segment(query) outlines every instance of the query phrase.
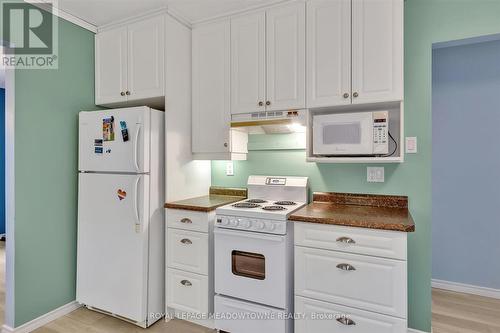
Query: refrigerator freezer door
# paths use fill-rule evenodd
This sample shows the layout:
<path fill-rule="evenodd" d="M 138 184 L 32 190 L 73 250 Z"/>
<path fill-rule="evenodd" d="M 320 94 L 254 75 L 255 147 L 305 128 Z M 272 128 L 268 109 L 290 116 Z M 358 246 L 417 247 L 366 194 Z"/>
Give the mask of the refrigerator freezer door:
<path fill-rule="evenodd" d="M 149 173 L 150 151 L 150 109 L 146 107 L 133 108 L 119 109 L 100 111 L 80 112 L 79 119 L 79 171 L 110 172 Z"/>
<path fill-rule="evenodd" d="M 77 261 L 77 302 L 106 311 L 139 323 L 144 322 L 147 317 L 148 253 L 149 175 L 81 174 L 79 178 L 78 246 Z"/>

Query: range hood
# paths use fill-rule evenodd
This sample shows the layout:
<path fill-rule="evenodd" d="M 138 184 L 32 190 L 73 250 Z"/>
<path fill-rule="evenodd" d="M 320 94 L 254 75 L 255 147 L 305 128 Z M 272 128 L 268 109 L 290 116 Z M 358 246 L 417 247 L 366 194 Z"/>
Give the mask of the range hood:
<path fill-rule="evenodd" d="M 238 114 L 233 114 L 231 118 L 231 128 L 235 128 L 245 130 L 250 134 L 282 134 L 298 132 L 305 132 L 307 110 L 289 110 L 287 111 L 267 111 Z"/>

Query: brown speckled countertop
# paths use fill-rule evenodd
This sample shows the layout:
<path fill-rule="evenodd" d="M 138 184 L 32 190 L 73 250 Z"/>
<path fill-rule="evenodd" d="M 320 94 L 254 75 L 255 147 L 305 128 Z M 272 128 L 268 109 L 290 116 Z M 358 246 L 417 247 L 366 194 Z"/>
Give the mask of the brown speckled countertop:
<path fill-rule="evenodd" d="M 221 206 L 245 199 L 247 196 L 247 189 L 231 188 L 227 188 L 211 187 L 209 195 L 172 202 L 166 203 L 164 208 L 180 209 L 204 212 L 210 212 Z"/>
<path fill-rule="evenodd" d="M 297 211 L 288 218 L 293 221 L 327 224 L 376 229 L 409 232 L 415 231 L 415 225 L 408 208 L 408 198 L 404 196 L 371 195 L 365 194 L 323 193 L 314 193 L 312 203 Z"/>

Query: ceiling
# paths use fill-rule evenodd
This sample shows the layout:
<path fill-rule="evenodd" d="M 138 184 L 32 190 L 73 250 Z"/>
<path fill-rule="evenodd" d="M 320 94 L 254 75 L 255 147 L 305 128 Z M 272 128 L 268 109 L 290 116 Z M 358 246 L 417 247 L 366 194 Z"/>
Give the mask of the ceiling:
<path fill-rule="evenodd" d="M 190 23 L 194 23 L 215 17 L 284 1 L 282 0 L 58 0 L 58 8 L 95 26 L 100 26 L 155 10 L 167 7 Z"/>

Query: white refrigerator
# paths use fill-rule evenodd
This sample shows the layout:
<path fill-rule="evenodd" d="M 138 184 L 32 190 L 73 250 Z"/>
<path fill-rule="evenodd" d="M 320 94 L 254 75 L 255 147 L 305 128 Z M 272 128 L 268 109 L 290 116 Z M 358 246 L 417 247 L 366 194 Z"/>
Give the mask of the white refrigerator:
<path fill-rule="evenodd" d="M 103 312 L 131 322 L 142 327 L 148 327 L 160 318 L 164 310 L 164 182 L 164 113 L 147 107 L 131 108 L 84 112 L 79 113 L 79 167 L 77 277 L 77 301 L 91 309 Z"/>

